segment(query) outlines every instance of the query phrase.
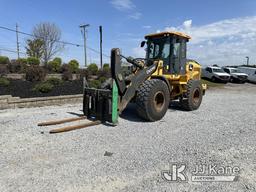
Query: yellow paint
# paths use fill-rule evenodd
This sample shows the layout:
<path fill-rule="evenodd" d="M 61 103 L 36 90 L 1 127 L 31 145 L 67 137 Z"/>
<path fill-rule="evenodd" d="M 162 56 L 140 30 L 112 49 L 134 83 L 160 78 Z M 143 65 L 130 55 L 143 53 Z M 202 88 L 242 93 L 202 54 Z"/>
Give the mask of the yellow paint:
<path fill-rule="evenodd" d="M 157 69 L 152 75 L 149 79 L 159 78 L 163 77 L 169 82 L 172 87 L 171 98 L 174 98 L 186 92 L 186 86 L 188 81 L 192 79 L 195 80 L 201 80 L 201 65 L 198 63 L 194 61 L 188 61 L 186 64 L 186 71 L 184 75 L 177 74 L 164 74 L 163 60 L 159 60 L 154 63 L 158 65 Z M 202 84 L 203 90 L 205 91 L 207 87 L 205 84 Z M 189 68 L 189 66 L 193 66 L 191 71 Z"/>
<path fill-rule="evenodd" d="M 150 34 L 146 35 L 145 38 L 154 37 L 162 37 L 166 36 L 175 35 L 183 37 L 188 39 L 192 39 L 191 38 L 190 36 L 186 34 L 181 32 L 171 31 L 166 31 L 168 32 L 163 32 Z"/>

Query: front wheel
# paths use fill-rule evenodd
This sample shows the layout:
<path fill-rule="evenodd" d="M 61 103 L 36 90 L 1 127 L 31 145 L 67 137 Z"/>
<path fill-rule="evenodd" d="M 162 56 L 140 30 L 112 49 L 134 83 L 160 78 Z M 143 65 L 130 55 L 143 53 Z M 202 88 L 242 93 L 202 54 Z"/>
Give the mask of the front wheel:
<path fill-rule="evenodd" d="M 164 81 L 157 79 L 151 79 L 153 80 L 148 80 L 146 81 L 140 86 L 136 96 L 137 111 L 139 116 L 148 121 L 156 121 L 162 119 L 162 118 L 165 114 L 168 108 L 170 101 L 170 94 L 169 89 L 167 85 Z"/>
<path fill-rule="evenodd" d="M 200 81 L 196 80 L 189 80 L 187 84 L 187 91 L 183 98 L 180 99 L 180 103 L 183 109 L 190 111 L 198 109 L 201 104 L 202 100 L 203 92 L 202 86 Z"/>

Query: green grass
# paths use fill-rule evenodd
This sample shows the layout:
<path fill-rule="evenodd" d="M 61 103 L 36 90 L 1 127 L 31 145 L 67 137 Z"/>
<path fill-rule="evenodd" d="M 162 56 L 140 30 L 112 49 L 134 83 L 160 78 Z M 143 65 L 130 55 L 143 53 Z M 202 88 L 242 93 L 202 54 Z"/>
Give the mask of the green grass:
<path fill-rule="evenodd" d="M 209 88 L 211 88 L 215 87 L 215 88 L 219 87 L 220 88 L 224 86 L 226 84 L 221 83 L 217 83 L 213 82 L 203 79 L 201 80 L 202 84 L 207 84 L 208 89 Z"/>
<path fill-rule="evenodd" d="M 10 85 L 10 81 L 6 78 L 2 77 L 0 77 L 0 86 L 9 86 Z"/>

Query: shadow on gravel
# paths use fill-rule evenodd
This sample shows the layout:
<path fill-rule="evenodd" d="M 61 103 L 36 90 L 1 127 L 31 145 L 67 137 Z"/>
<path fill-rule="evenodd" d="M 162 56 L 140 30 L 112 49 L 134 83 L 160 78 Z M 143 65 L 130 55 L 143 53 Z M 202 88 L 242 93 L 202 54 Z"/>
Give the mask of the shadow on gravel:
<path fill-rule="evenodd" d="M 125 110 L 124 110 L 120 116 L 122 118 L 130 121 L 137 122 L 148 122 L 139 117 L 139 115 L 137 113 L 136 108 L 136 104 L 130 103 L 132 104 L 128 104 L 128 105 Z M 183 109 L 182 109 L 179 103 L 179 101 L 171 101 L 169 107 L 168 111 L 167 112 L 172 110 L 177 111 L 175 110 L 182 111 L 187 111 Z"/>
<path fill-rule="evenodd" d="M 136 105 L 132 103 L 128 104 L 126 108 L 122 113 L 120 116 L 120 117 L 129 121 L 138 122 L 146 122 L 146 121 L 139 117 L 136 110 Z"/>
<path fill-rule="evenodd" d="M 177 111 L 175 110 L 182 111 L 188 112 L 182 108 L 179 103 L 179 101 L 171 101 L 169 107 L 169 109 L 173 110 Z"/>
<path fill-rule="evenodd" d="M 66 112 L 72 115 L 74 115 L 80 117 L 85 115 L 83 114 L 81 114 L 73 112 Z"/>

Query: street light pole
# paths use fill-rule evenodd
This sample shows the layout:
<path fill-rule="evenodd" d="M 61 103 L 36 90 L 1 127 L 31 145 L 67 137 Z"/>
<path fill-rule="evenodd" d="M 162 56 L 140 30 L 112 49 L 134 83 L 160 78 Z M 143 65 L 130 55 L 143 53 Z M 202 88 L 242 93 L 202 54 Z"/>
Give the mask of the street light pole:
<path fill-rule="evenodd" d="M 85 69 L 87 66 L 87 59 L 86 44 L 86 27 L 87 27 L 91 26 L 88 24 L 84 24 L 79 26 L 81 29 L 81 30 L 84 40 L 84 51 L 85 65 Z"/>
<path fill-rule="evenodd" d="M 247 62 L 247 67 L 249 64 L 249 56 L 246 56 Z"/>

